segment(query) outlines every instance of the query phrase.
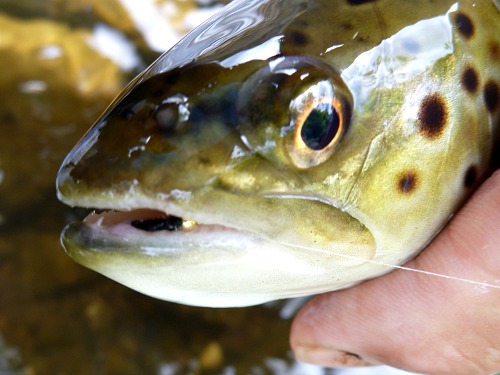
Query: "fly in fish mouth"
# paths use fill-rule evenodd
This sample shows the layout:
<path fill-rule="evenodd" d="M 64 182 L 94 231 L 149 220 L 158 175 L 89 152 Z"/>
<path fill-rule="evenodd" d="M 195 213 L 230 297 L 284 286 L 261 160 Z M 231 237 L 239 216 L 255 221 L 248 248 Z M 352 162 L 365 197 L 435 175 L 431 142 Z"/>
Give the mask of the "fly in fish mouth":
<path fill-rule="evenodd" d="M 185 220 L 179 217 L 168 215 L 165 217 L 148 219 L 136 220 L 132 220 L 131 225 L 137 229 L 139 229 L 148 232 L 154 232 L 163 230 L 172 231 L 177 231 L 191 229 L 197 224 L 191 220 Z"/>
<path fill-rule="evenodd" d="M 150 209 L 137 209 L 129 211 L 121 211 L 111 210 L 98 213 L 94 211 L 87 216 L 84 221 L 88 224 L 94 224 L 108 226 L 112 226 L 120 224 L 127 224 L 138 230 L 149 232 L 154 232 L 167 231 L 171 232 L 178 231 L 187 231 L 195 228 L 198 224 L 197 221 L 184 219 L 178 216 L 171 215 L 164 212 Z"/>

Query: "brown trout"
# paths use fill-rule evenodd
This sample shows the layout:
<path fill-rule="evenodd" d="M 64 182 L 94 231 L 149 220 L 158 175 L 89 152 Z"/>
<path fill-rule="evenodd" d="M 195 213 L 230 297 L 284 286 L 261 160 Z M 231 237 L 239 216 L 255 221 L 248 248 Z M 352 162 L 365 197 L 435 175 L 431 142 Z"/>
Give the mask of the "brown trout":
<path fill-rule="evenodd" d="M 136 78 L 113 103 L 63 162 L 57 180 L 58 196 L 65 204 L 103 210 L 67 227 L 62 234 L 63 247 L 74 260 L 129 287 L 156 298 L 193 305 L 210 306 L 245 306 L 277 299 L 307 295 L 348 287 L 391 270 L 422 251 L 486 176 L 499 134 L 500 104 L 500 3 L 496 0 L 418 0 L 235 0 L 210 20 L 199 26 Z"/>

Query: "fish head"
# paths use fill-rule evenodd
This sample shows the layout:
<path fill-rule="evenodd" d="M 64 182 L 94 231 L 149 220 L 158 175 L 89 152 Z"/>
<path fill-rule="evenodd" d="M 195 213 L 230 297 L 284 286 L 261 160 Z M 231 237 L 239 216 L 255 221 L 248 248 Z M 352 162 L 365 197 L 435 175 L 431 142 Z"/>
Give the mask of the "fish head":
<path fill-rule="evenodd" d="M 315 265 L 328 257 L 340 263 L 359 264 L 372 257 L 376 247 L 370 230 L 343 210 L 337 197 L 346 196 L 360 171 L 363 157 L 358 155 L 363 142 L 344 139 L 351 121 L 352 96 L 337 72 L 326 64 L 311 58 L 280 56 L 272 59 L 228 69 L 216 64 L 197 64 L 173 70 L 140 83 L 113 105 L 68 156 L 60 170 L 57 183 L 59 198 L 68 204 L 122 212 L 92 214 L 84 222 L 70 225 L 63 235 L 63 244 L 70 255 L 80 263 L 107 274 L 101 267 L 111 269 L 111 277 L 130 285 L 131 280 L 148 283 L 148 287 L 135 287 L 161 298 L 195 304 L 205 304 L 198 294 L 207 290 L 207 280 L 214 280 L 213 293 L 208 293 L 211 302 L 219 292 L 226 304 L 225 290 L 241 293 L 243 304 L 249 303 L 244 290 L 252 291 L 256 282 L 264 286 L 250 303 L 276 298 L 276 289 L 286 294 L 295 279 L 319 272 Z M 323 188 L 325 179 L 339 167 L 351 169 L 350 180 L 333 197 Z M 193 297 L 185 300 L 172 291 L 180 282 L 192 289 Z M 152 229 L 150 225 L 171 222 L 170 229 Z M 158 275 L 158 287 L 149 287 L 152 273 Z M 171 217 L 180 218 L 176 227 Z M 337 272 L 325 271 L 334 278 Z M 233 295 L 231 303 L 239 304 Z M 300 293 L 310 294 L 307 288 Z M 325 164 L 331 172 L 325 173 Z"/>
<path fill-rule="evenodd" d="M 132 288 L 156 298 L 199 306 L 241 306 L 343 288 L 386 272 L 418 253 L 443 227 L 485 174 L 492 149 L 492 134 L 499 120 L 477 99 L 473 106 L 465 100 L 470 95 L 453 72 L 467 69 L 467 61 L 456 60 L 456 49 L 472 55 L 460 36 L 453 33 L 456 8 L 404 28 L 353 56 L 336 63 L 336 54 L 350 44 L 333 44 L 321 54 L 296 54 L 286 44 L 291 40 L 297 45 L 310 38 L 305 33 L 286 38 L 292 20 L 309 11 L 302 1 L 294 1 L 300 11 L 275 23 L 276 10 L 286 2 L 276 2 L 269 10 L 269 26 L 281 28 L 273 34 L 244 30 L 248 45 L 239 33 L 213 49 L 201 49 L 199 58 L 172 64 L 172 56 L 182 50 L 182 42 L 142 74 L 120 95 L 63 162 L 57 180 L 58 197 L 68 205 L 99 209 L 81 222 L 68 225 L 61 236 L 66 252 L 78 262 Z M 216 19 L 193 33 L 196 38 L 215 26 Z M 254 57 L 259 46 L 267 52 Z M 233 7 L 245 6 L 243 1 L 235 1 Z M 462 126 L 464 117 L 469 120 L 469 127 Z M 429 43 L 428 49 L 421 50 L 422 42 Z"/>

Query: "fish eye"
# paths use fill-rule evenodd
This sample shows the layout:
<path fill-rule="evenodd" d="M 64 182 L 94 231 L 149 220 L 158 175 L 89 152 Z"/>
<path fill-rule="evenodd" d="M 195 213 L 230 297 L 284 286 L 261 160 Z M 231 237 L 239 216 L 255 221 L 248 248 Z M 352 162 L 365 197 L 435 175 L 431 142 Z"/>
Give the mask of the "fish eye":
<path fill-rule="evenodd" d="M 305 169 L 314 167 L 326 161 L 332 156 L 347 130 L 351 119 L 352 95 L 338 72 L 324 62 L 310 57 L 290 56 L 280 56 L 269 61 L 267 65 L 258 70 L 245 81 L 240 90 L 237 103 L 239 122 L 238 126 L 242 139 L 249 149 L 276 163 L 290 165 L 296 168 Z"/>
<path fill-rule="evenodd" d="M 300 168 L 308 168 L 321 164 L 329 158 L 346 130 L 349 113 L 348 106 L 337 91 L 335 83 L 327 79 L 315 83 L 290 102 L 290 127 L 294 132 L 293 137 L 287 141 L 288 153 L 294 165 Z"/>

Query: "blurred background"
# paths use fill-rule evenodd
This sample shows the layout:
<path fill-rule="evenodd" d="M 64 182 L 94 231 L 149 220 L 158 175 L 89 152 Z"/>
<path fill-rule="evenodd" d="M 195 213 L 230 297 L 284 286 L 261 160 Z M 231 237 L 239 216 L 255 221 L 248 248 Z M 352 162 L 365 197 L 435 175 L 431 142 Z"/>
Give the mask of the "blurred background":
<path fill-rule="evenodd" d="M 289 350 L 288 339 L 290 320 L 282 319 L 278 308 L 269 306 L 238 309 L 207 309 L 182 306 L 145 297 L 80 266 L 66 256 L 59 243 L 60 230 L 69 222 L 82 219 L 85 213 L 66 207 L 57 201 L 54 187 L 57 170 L 64 157 L 127 82 L 171 46 L 185 33 L 222 7 L 227 1 L 161 0 L 0 0 L 0 375 L 115 374 L 154 374 L 165 375 L 190 374 L 375 374 L 371 369 L 349 372 L 330 370 L 295 363 Z M 383 368 L 380 373 L 389 374 L 391 370 Z"/>

